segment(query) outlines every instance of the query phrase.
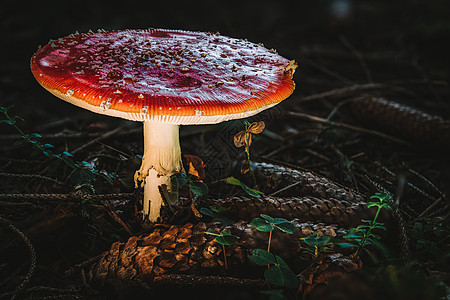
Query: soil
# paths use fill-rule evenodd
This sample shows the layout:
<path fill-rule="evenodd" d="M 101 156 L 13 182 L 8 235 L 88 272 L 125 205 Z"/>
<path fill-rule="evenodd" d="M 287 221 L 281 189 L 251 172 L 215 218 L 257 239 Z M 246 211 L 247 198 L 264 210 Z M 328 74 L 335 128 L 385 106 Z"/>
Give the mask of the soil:
<path fill-rule="evenodd" d="M 0 299 L 42 299 L 47 298 L 108 299 L 114 296 L 93 286 L 84 271 L 117 241 L 126 242 L 130 236 L 142 234 L 152 229 L 142 226 L 138 215 L 140 192 L 134 190 L 133 173 L 139 166 L 143 149 L 141 124 L 91 113 L 59 100 L 39 86 L 30 72 L 29 61 L 38 46 L 76 31 L 134 29 L 151 27 L 214 32 L 263 44 L 299 64 L 295 74 L 296 90 L 290 97 L 275 107 L 248 120 L 265 122 L 266 129 L 254 139 L 251 149 L 252 160 L 313 172 L 363 195 L 367 199 L 376 192 L 391 192 L 404 228 L 392 227 L 393 238 L 381 241 L 391 254 L 387 257 L 377 253 L 376 260 L 364 255 L 361 277 L 346 277 L 329 285 L 326 293 L 319 290 L 308 299 L 352 299 L 371 292 L 383 291 L 378 299 L 440 299 L 449 293 L 450 250 L 448 196 L 450 192 L 449 100 L 450 44 L 445 42 L 450 36 L 450 7 L 445 0 L 419 1 L 246 1 L 148 2 L 133 1 L 119 3 L 83 0 L 71 4 L 59 1 L 9 2 L 2 4 L 0 15 L 1 48 L 0 53 L 0 106 L 8 108 L 9 115 L 21 117 L 16 123 L 23 133 L 4 121 L 0 125 Z M 245 126 L 240 120 L 214 125 L 181 127 L 182 153 L 198 156 L 205 162 L 206 179 L 210 192 L 208 197 L 227 198 L 235 193 L 246 194 L 218 181 L 229 176 L 236 176 L 254 188 L 251 178 L 240 176 L 241 163 L 246 157 L 243 149 L 234 147 L 233 136 Z M 169 298 L 188 294 L 211 299 L 246 299 L 266 297 L 258 293 L 260 288 L 210 286 L 173 288 L 170 283 L 153 288 L 140 288 L 134 296 L 165 296 Z M 70 166 L 58 165 L 29 142 L 21 143 L 24 133 L 57 154 L 69 152 L 74 162 L 86 162 L 104 175 L 93 183 L 83 173 L 73 175 Z M 384 99 L 393 104 L 386 108 L 353 105 L 354 101 L 362 99 Z M 203 221 L 194 217 L 171 217 L 169 212 L 163 222 L 167 224 Z M 130 295 L 129 288 L 124 286 L 122 292 L 113 295 L 118 298 Z M 289 290 L 284 296 L 293 299 L 302 295 Z M 86 197 L 86 195 L 113 194 L 109 197 Z M 398 241 L 407 237 L 407 247 Z"/>

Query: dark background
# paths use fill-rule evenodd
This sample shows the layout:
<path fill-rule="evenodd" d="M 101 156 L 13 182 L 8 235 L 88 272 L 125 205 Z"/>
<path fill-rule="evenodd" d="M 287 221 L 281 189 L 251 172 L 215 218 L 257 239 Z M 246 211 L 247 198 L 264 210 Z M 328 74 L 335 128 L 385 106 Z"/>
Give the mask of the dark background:
<path fill-rule="evenodd" d="M 396 60 L 407 59 L 423 68 L 424 75 L 417 70 L 402 75 L 410 79 L 422 77 L 430 71 L 444 79 L 448 75 L 450 24 L 450 6 L 445 0 L 421 1 L 353 1 L 349 0 L 289 1 L 132 1 L 112 1 L 3 1 L 0 16 L 0 36 L 2 42 L 0 60 L 0 97 L 3 104 L 28 105 L 21 108 L 27 114 L 26 106 L 32 106 L 32 114 L 51 112 L 50 117 L 61 117 L 68 111 L 74 112 L 74 108 L 55 99 L 36 84 L 29 70 L 29 59 L 38 46 L 76 31 L 83 32 L 100 29 L 111 30 L 148 28 L 161 28 L 219 32 L 224 35 L 240 38 L 246 38 L 253 42 L 263 42 L 267 48 L 276 48 L 282 56 L 298 60 L 300 67 L 296 75 L 297 87 L 294 96 L 306 95 L 322 90 L 324 86 L 311 86 L 308 81 L 310 69 L 302 63 L 302 57 L 311 58 L 311 51 L 316 47 L 326 51 L 341 50 L 351 51 L 342 44 L 343 36 L 358 52 L 379 52 Z M 368 82 L 361 69 L 349 78 L 355 82 Z M 340 66 L 328 66 L 337 73 L 345 73 Z M 388 65 L 383 69 L 386 75 L 393 72 Z M 380 76 L 373 81 L 386 81 L 386 77 Z M 45 107 L 46 111 L 41 113 L 40 107 Z"/>
<path fill-rule="evenodd" d="M 380 169 L 374 165 L 375 159 L 398 173 L 404 172 L 404 162 L 432 181 L 443 194 L 450 192 L 450 163 L 447 149 L 429 149 L 426 144 L 404 147 L 390 141 L 347 132 L 331 142 L 314 123 L 282 116 L 286 112 L 295 110 L 326 117 L 337 103 L 334 99 L 322 99 L 306 103 L 301 102 L 304 97 L 357 84 L 380 83 L 395 86 L 397 90 L 376 90 L 378 94 L 450 120 L 449 82 L 450 62 L 450 6 L 447 0 L 358 1 L 354 0 L 270 1 L 107 1 L 2 1 L 0 12 L 0 106 L 14 106 L 10 112 L 26 120 L 19 125 L 26 133 L 38 132 L 48 136 L 62 132 L 77 133 L 87 132 L 96 136 L 120 126 L 136 128 L 133 134 L 106 141 L 110 145 L 131 156 L 142 153 L 140 124 L 91 113 L 58 99 L 43 89 L 34 79 L 29 67 L 29 60 L 39 46 L 77 31 L 161 28 L 219 32 L 223 35 L 241 38 L 276 49 L 280 55 L 297 61 L 299 65 L 294 77 L 296 89 L 291 97 L 271 110 L 273 114 L 262 117 L 275 138 L 268 135 L 252 149 L 255 156 L 278 152 L 271 158 L 310 169 L 352 188 L 354 181 L 346 179 L 347 170 L 337 154 L 331 150 L 330 143 L 337 147 L 345 157 L 356 157 L 354 163 L 370 176 Z M 112 220 L 103 221 L 101 212 L 94 212 L 92 218 L 85 216 L 83 209 L 74 212 L 73 224 L 32 239 L 39 258 L 39 266 L 29 286 L 45 286 L 84 290 L 79 277 L 67 279 L 60 274 L 74 265 L 102 253 L 116 240 L 126 241 L 129 235 Z M 28 268 L 27 250 L 15 236 L 0 230 L 1 241 L 15 241 L 1 249 L 0 272 L 9 278 L 6 285 L 10 291 L 22 279 Z M 30 158 L 30 147 L 10 148 L 18 133 L 10 126 L 0 124 L 1 173 L 41 172 L 44 166 L 15 165 L 11 162 Z M 201 156 L 201 149 L 208 148 L 208 141 L 227 130 L 215 125 L 181 129 L 182 152 Z M 52 185 L 0 177 L 1 193 L 70 193 L 72 186 L 58 186 L 57 190 Z M 41 203 L 40 211 L 30 211 L 23 207 L 0 214 L 12 221 L 27 234 L 33 231 L 54 209 Z M 120 164 L 118 176 L 121 180 L 114 192 L 133 192 L 132 175 L 139 166 L 139 159 L 130 160 L 130 164 Z M 72 150 L 90 141 L 91 136 L 79 138 L 53 139 L 41 141 L 53 143 L 59 151 Z M 442 271 L 442 265 L 433 262 L 437 258 L 428 253 L 418 258 L 432 269 Z M 417 209 L 416 216 L 430 205 L 430 201 L 418 197 L 409 205 Z M 395 193 L 395 180 L 384 173 L 380 180 Z M 336 121 L 360 125 L 350 114 L 344 112 Z M 231 144 L 229 158 L 234 159 L 240 152 L 233 148 L 230 132 L 223 141 Z M 77 161 L 86 160 L 94 149 L 89 148 L 76 154 Z M 98 166 L 112 171 L 111 161 L 101 161 Z M 121 215 L 125 222 L 133 223 L 131 215 Z M 117 156 L 116 152 L 102 147 L 103 152 Z M 320 155 L 330 158 L 330 163 L 323 164 Z M 443 280 L 449 283 L 448 274 L 444 272 Z M 289 140 L 279 139 L 285 135 L 294 137 Z M 418 186 L 429 190 L 429 185 Z"/>

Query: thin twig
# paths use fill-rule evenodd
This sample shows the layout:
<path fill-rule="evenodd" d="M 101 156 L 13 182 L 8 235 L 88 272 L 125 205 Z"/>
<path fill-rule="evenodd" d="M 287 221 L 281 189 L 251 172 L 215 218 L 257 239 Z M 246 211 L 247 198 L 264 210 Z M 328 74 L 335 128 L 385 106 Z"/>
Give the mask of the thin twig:
<path fill-rule="evenodd" d="M 365 84 L 356 84 L 349 86 L 328 91 L 304 97 L 298 100 L 297 102 L 304 102 L 323 99 L 324 98 L 335 99 L 351 97 L 362 93 L 367 92 L 378 90 L 394 90 L 403 94 L 411 95 L 410 91 L 406 89 L 388 84 L 376 83 L 369 83 Z"/>
<path fill-rule="evenodd" d="M 409 187 L 418 192 L 427 198 L 433 201 L 435 201 L 435 198 L 429 194 L 422 190 L 418 187 L 409 182 L 407 183 L 408 187 Z M 375 164 L 381 168 L 387 173 L 394 178 L 397 178 L 397 175 L 379 162 L 380 161 L 375 161 Z"/>
<path fill-rule="evenodd" d="M 413 223 L 422 218 L 437 205 L 441 202 L 443 198 L 441 197 L 440 197 L 437 199 L 421 213 L 411 222 Z"/>
<path fill-rule="evenodd" d="M 115 135 L 123 129 L 120 127 L 115 128 L 115 129 L 105 133 L 98 137 L 86 143 L 75 149 L 70 152 L 72 154 L 74 154 L 91 145 L 94 144 L 99 141 L 110 137 L 111 136 Z"/>
<path fill-rule="evenodd" d="M 408 168 L 408 171 L 418 177 L 426 183 L 438 193 L 442 196 L 440 197 L 446 198 L 444 193 L 439 189 L 438 189 L 436 185 L 435 185 L 429 180 L 424 176 L 420 174 L 414 170 L 410 168 Z"/>
<path fill-rule="evenodd" d="M 326 119 L 304 113 L 296 112 L 288 112 L 287 115 L 297 118 L 299 118 L 319 123 L 324 124 L 330 125 L 335 127 L 348 129 L 350 130 L 359 132 L 376 136 L 386 139 L 390 140 L 399 144 L 410 146 L 412 145 L 405 141 L 379 132 L 344 123 L 330 121 Z"/>
<path fill-rule="evenodd" d="M 154 277 L 153 282 L 156 284 L 163 284 L 173 286 L 227 286 L 239 286 L 260 287 L 264 286 L 265 282 L 264 280 L 256 279 L 250 279 L 230 277 L 215 276 L 211 276 L 175 274 L 162 274 Z"/>
<path fill-rule="evenodd" d="M 325 74 L 326 74 L 345 83 L 346 84 L 351 84 L 352 82 L 351 80 L 344 77 L 336 72 L 325 67 L 315 62 L 304 57 L 302 59 L 302 63 L 305 64 L 309 65 L 324 73 Z"/>
<path fill-rule="evenodd" d="M 36 266 L 36 253 L 34 248 L 31 242 L 26 235 L 10 222 L 0 216 L 0 223 L 4 224 L 7 227 L 21 238 L 27 246 L 30 252 L 31 261 L 30 263 L 30 267 L 26 275 L 22 281 L 16 288 L 13 293 L 11 300 L 15 299 L 16 297 L 23 289 L 30 280 L 34 273 Z M 0 298 L 2 298 L 2 295 L 0 295 Z"/>
<path fill-rule="evenodd" d="M 108 214 L 125 229 L 130 236 L 133 236 L 133 233 L 128 226 L 117 214 L 113 209 L 111 205 L 110 201 L 106 201 L 108 208 Z"/>
<path fill-rule="evenodd" d="M 353 55 L 355 55 L 362 67 L 364 71 L 368 82 L 373 82 L 372 76 L 370 70 L 369 70 L 367 65 L 363 56 L 349 41 L 344 35 L 341 35 L 339 38 L 342 43 L 348 48 L 349 48 Z"/>
<path fill-rule="evenodd" d="M 119 193 L 107 194 L 85 195 L 79 195 L 74 193 L 62 194 L 39 194 L 35 193 L 31 194 L 22 194 L 19 193 L 15 194 L 0 194 L 0 200 L 4 199 L 30 200 L 28 199 L 41 200 L 60 200 L 75 199 L 98 200 L 121 199 L 134 199 L 136 194 L 132 193 Z"/>
<path fill-rule="evenodd" d="M 280 189 L 274 192 L 267 196 L 270 196 L 268 197 L 274 196 L 291 188 L 296 186 L 297 185 L 301 183 L 301 181 L 298 181 L 294 183 Z"/>
<path fill-rule="evenodd" d="M 18 178 L 21 179 L 39 179 L 44 180 L 51 181 L 60 185 L 64 185 L 64 183 L 56 179 L 41 175 L 35 174 L 23 174 L 5 173 L 1 172 L 0 175 L 0 177 Z"/>
<path fill-rule="evenodd" d="M 101 258 L 103 254 L 99 254 L 99 255 L 92 257 L 87 260 L 75 265 L 66 270 L 64 273 L 65 276 L 69 276 L 76 272 L 78 270 L 87 266 L 91 265 L 96 262 Z"/>

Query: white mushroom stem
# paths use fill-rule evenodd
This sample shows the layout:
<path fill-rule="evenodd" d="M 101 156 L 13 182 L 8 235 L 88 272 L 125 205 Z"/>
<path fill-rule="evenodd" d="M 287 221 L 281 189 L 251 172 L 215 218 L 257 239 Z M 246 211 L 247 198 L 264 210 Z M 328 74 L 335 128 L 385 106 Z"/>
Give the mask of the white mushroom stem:
<path fill-rule="evenodd" d="M 170 205 L 178 203 L 178 190 L 172 188 L 170 176 L 182 170 L 181 151 L 179 140 L 179 125 L 174 125 L 157 122 L 145 121 L 143 130 L 144 136 L 144 153 L 141 166 L 134 176 L 136 187 L 140 186 L 144 188 L 143 217 L 148 219 L 152 222 L 156 222 L 160 215 L 160 211 L 161 207 L 164 203 L 159 188 L 160 187 L 168 192 L 165 198 Z"/>

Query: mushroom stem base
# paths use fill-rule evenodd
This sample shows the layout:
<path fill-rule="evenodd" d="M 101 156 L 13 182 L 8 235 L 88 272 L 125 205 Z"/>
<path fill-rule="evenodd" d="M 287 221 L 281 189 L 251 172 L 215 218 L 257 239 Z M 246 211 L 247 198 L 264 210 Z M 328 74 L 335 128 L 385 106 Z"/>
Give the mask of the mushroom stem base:
<path fill-rule="evenodd" d="M 152 222 L 157 222 L 160 215 L 161 206 L 165 205 L 163 198 L 163 196 L 169 205 L 175 205 L 178 201 L 178 190 L 171 190 L 172 186 L 171 187 L 170 175 L 160 175 L 153 169 L 148 171 L 148 176 L 145 178 L 144 189 L 143 214 L 144 220 L 148 218 Z"/>
<path fill-rule="evenodd" d="M 164 205 L 163 196 L 168 204 L 172 205 L 178 203 L 178 190 L 172 188 L 170 176 L 182 170 L 181 151 L 179 140 L 179 126 L 149 121 L 144 123 L 144 153 L 141 166 L 134 176 L 136 187 L 144 187 L 143 215 L 144 219 L 148 219 L 152 222 L 157 222 L 160 215 L 161 206 Z"/>

